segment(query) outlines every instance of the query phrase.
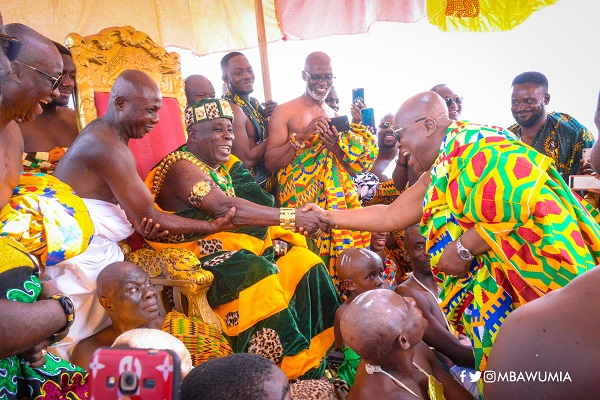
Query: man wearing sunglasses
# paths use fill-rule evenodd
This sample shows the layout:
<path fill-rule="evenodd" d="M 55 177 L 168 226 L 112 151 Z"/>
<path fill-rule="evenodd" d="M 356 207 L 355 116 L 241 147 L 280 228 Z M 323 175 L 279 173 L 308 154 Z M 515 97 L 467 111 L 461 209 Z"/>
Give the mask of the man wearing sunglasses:
<path fill-rule="evenodd" d="M 25 247 L 7 235 L 0 237 L 0 259 L 2 263 L 0 270 L 0 350 L 0 394 L 6 398 L 31 398 L 41 396 L 45 393 L 54 393 L 61 397 L 78 397 L 88 391 L 85 385 L 87 373 L 80 368 L 74 368 L 68 361 L 48 358 L 47 351 L 49 344 L 60 339 L 69 332 L 70 320 L 74 315 L 72 303 L 68 297 L 52 291 L 39 281 L 39 270 Z M 13 120 L 17 117 L 36 116 L 36 112 L 30 113 L 31 108 L 40 101 L 50 101 L 50 86 L 44 81 L 43 90 L 35 88 L 38 76 L 31 76 L 18 65 L 17 59 L 45 68 L 53 72 L 55 66 L 60 66 L 60 58 L 50 40 L 22 25 L 11 25 L 5 33 L 0 14 L 0 156 L 4 167 L 0 169 L 0 214 L 3 218 L 14 208 L 9 203 L 13 189 L 18 185 L 23 144 L 18 124 Z M 4 235 L 6 231 L 4 218 L 0 223 Z M 60 387 L 68 380 L 69 386 Z"/>
<path fill-rule="evenodd" d="M 446 84 L 442 83 L 436 85 L 432 88 L 430 90 L 435 92 L 443 98 L 445 102 L 448 109 L 448 115 L 450 119 L 455 121 L 459 120 L 462 112 L 462 106 L 463 98 L 459 96 L 450 88 Z"/>
<path fill-rule="evenodd" d="M 329 210 L 323 214 L 338 226 L 353 229 L 375 229 L 389 231 L 408 228 L 410 222 L 421 222 L 421 233 L 427 238 L 427 250 L 431 255 L 431 265 L 441 287 L 441 304 L 451 325 L 471 339 L 475 353 L 476 369 L 485 370 L 486 362 L 499 327 L 512 310 L 564 286 L 571 280 L 600 263 L 600 227 L 568 187 L 554 166 L 552 160 L 526 145 L 510 131 L 501 128 L 448 119 L 444 99 L 430 91 L 417 94 L 404 102 L 396 114 L 394 122 L 403 147 L 412 154 L 410 162 L 431 171 L 387 207 L 371 207 L 343 212 Z M 428 177 L 432 181 L 425 188 Z M 315 209 L 312 205 L 305 210 Z"/>
<path fill-rule="evenodd" d="M 282 207 L 299 207 L 311 202 L 316 202 L 324 208 L 348 209 L 361 207 L 356 187 L 351 178 L 357 174 L 369 171 L 378 153 L 374 136 L 363 124 L 350 123 L 350 130 L 338 132 L 337 127 L 329 125 L 332 110 L 324 103 L 335 79 L 331 63 L 331 58 L 323 52 L 313 52 L 307 56 L 304 67 L 300 74 L 305 83 L 305 92 L 300 96 L 276 108 L 269 122 L 269 138 L 265 155 L 266 166 L 271 171 L 277 173 L 279 188 L 279 200 Z M 339 290 L 335 268 L 335 261 L 338 254 L 346 248 L 363 248 L 369 245 L 370 232 L 355 232 L 348 230 L 333 230 L 328 234 L 319 236 L 316 240 L 322 258 Z"/>
<path fill-rule="evenodd" d="M 75 111 L 68 107 L 75 85 L 75 68 L 70 51 L 59 43 L 53 42 L 60 53 L 63 61 L 62 79 L 58 88 L 60 95 L 56 97 L 49 103 L 42 103 L 43 113 L 32 121 L 19 123 L 24 141 L 23 166 L 25 172 L 41 172 L 52 174 L 58 162 L 79 134 Z"/>

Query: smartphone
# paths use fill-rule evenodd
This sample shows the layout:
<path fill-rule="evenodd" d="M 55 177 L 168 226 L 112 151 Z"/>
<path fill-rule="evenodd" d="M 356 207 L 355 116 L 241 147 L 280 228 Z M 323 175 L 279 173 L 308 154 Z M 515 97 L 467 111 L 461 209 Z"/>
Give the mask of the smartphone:
<path fill-rule="evenodd" d="M 582 159 L 584 163 L 589 163 L 592 149 L 590 148 L 585 148 L 583 149 L 582 150 L 582 155 L 581 159 Z"/>
<path fill-rule="evenodd" d="M 102 347 L 95 351 L 89 366 L 89 386 L 90 400 L 116 400 L 126 396 L 133 400 L 159 399 L 168 400 L 178 400 L 181 380 L 180 363 L 178 355 L 171 350 L 165 350 Z"/>
<path fill-rule="evenodd" d="M 352 103 L 355 104 L 360 100 L 363 104 L 365 104 L 364 97 L 364 88 L 355 88 L 353 89 L 352 90 Z"/>
<path fill-rule="evenodd" d="M 583 190 L 596 189 L 600 189 L 600 179 L 599 179 L 592 175 L 569 175 L 569 187 L 575 190 Z"/>
<path fill-rule="evenodd" d="M 339 117 L 334 117 L 330 119 L 329 126 L 330 130 L 334 125 L 336 128 L 338 133 L 346 132 L 346 131 L 350 130 L 350 128 L 349 121 L 347 116 L 337 116 Z"/>
<path fill-rule="evenodd" d="M 372 132 L 375 133 L 376 131 L 375 121 L 374 110 L 373 108 L 363 108 L 365 109 L 361 109 L 361 117 L 363 125 L 367 126 L 368 127 L 372 127 Z"/>

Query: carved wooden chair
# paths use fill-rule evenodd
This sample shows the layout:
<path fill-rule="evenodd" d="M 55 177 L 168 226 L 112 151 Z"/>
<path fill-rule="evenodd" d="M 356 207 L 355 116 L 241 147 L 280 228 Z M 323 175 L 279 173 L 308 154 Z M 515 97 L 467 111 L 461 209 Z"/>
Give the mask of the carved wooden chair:
<path fill-rule="evenodd" d="M 75 33 L 69 34 L 66 39 L 66 45 L 71 51 L 76 70 L 75 77 L 76 84 L 75 93 L 76 110 L 80 129 L 106 112 L 110 91 L 118 75 L 123 71 L 129 69 L 141 70 L 151 76 L 157 84 L 163 96 L 162 107 L 159 112 L 160 121 L 149 134 L 142 139 L 130 140 L 129 145 L 136 160 L 137 172 L 143 180 L 150 170 L 155 165 L 167 154 L 186 142 L 187 138 L 184 127 L 184 112 L 186 104 L 184 84 L 181 74 L 179 55 L 174 52 L 169 53 L 145 34 L 130 26 L 105 28 L 96 34 L 83 37 Z M 173 309 L 189 316 L 194 316 L 221 329 L 221 324 L 208 304 L 206 294 L 214 278 L 210 272 L 201 269 L 200 277 L 194 281 L 186 279 L 170 279 L 163 274 L 151 273 L 165 269 L 154 251 L 149 249 L 138 249 L 144 252 L 145 262 L 141 262 L 129 245 L 123 243 L 122 248 L 128 259 L 141 266 L 148 272 L 159 293 L 161 311 L 163 315 Z M 167 297 L 167 292 L 172 292 L 172 299 Z"/>

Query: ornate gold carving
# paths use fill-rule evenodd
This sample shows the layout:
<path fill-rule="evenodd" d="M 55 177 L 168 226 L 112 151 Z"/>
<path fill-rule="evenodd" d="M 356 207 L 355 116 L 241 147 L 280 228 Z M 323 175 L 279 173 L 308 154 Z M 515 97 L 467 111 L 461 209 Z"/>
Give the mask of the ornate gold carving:
<path fill-rule="evenodd" d="M 186 104 L 184 82 L 181 75 L 180 60 L 179 54 L 175 52 L 169 53 L 145 34 L 130 26 L 105 28 L 97 34 L 83 37 L 76 33 L 69 34 L 66 39 L 66 46 L 71 50 L 76 70 L 75 76 L 76 86 L 75 92 L 76 108 L 79 118 L 78 122 L 80 130 L 98 116 L 94 98 L 94 92 L 109 92 L 117 76 L 126 69 L 134 69 L 143 71 L 152 77 L 158 85 L 163 96 L 177 99 L 179 105 L 183 125 L 185 126 L 184 115 Z"/>
<path fill-rule="evenodd" d="M 462 18 L 474 18 L 479 17 L 480 11 L 480 7 L 479 0 L 448 0 L 446 6 L 445 12 L 446 16 L 452 16 Z"/>

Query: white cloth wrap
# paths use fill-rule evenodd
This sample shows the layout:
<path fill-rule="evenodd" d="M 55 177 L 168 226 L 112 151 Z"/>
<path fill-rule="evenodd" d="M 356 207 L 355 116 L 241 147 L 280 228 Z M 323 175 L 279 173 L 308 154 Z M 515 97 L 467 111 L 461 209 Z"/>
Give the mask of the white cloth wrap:
<path fill-rule="evenodd" d="M 76 308 L 76 317 L 67 337 L 49 350 L 63 358 L 68 360 L 75 344 L 81 340 L 90 336 L 110 324 L 110 319 L 96 296 L 96 286 L 97 276 L 103 268 L 111 263 L 124 260 L 124 256 L 117 242 L 129 237 L 134 231 L 123 210 L 118 205 L 95 199 L 83 199 L 88 209 L 95 228 L 95 231 L 90 244 L 86 251 L 54 266 L 48 267 L 45 271 L 41 281 L 48 282 L 54 290 L 71 296 Z"/>

